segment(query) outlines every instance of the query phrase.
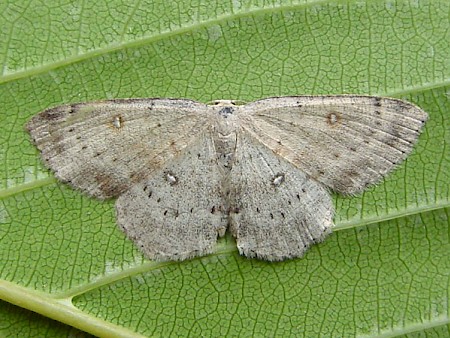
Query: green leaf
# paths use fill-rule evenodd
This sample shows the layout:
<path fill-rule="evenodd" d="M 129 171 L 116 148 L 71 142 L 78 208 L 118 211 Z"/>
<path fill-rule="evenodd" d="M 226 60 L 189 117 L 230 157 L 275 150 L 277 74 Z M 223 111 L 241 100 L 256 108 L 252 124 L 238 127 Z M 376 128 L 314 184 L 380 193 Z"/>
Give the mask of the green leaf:
<path fill-rule="evenodd" d="M 0 79 L 0 268 L 0 323 L 0 335 L 66 336 L 74 333 L 74 327 L 98 336 L 387 336 L 444 336 L 450 333 L 449 317 L 450 235 L 449 216 L 450 36 L 449 21 L 450 5 L 447 0 L 347 1 L 194 1 L 79 1 L 53 2 L 3 0 L 0 4 L 2 75 Z M 40 111 L 59 104 L 120 97 L 185 97 L 205 102 L 217 99 L 236 99 L 249 101 L 270 96 L 343 93 L 374 94 L 404 98 L 426 110 L 431 116 L 414 151 L 384 182 L 354 198 L 335 196 L 337 229 L 325 242 L 312 248 L 304 258 L 276 264 L 241 258 L 231 237 L 220 240 L 215 254 L 181 263 L 158 263 L 147 261 L 115 225 L 114 201 L 104 202 L 90 199 L 58 182 L 44 168 L 23 127 L 28 119 Z"/>
<path fill-rule="evenodd" d="M 56 321 L 44 317 L 35 313 L 3 301 L 0 301 L 0 331 L 2 337 L 75 337 L 79 338 L 84 337 L 92 337 L 92 336 L 82 331 Z"/>

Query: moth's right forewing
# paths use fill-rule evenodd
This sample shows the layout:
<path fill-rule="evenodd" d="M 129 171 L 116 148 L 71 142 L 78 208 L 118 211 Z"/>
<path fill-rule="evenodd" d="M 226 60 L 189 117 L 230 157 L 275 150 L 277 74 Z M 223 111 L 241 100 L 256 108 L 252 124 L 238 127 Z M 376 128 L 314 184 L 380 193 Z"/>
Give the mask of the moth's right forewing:
<path fill-rule="evenodd" d="M 271 98 L 253 102 L 243 107 L 247 117 L 243 122 L 244 129 L 256 139 L 272 150 L 277 155 L 287 160 L 316 180 L 339 192 L 349 194 L 358 193 L 370 185 L 379 181 L 409 154 L 415 144 L 428 115 L 419 108 L 407 102 L 395 99 L 366 96 L 348 96 L 307 96 Z"/>

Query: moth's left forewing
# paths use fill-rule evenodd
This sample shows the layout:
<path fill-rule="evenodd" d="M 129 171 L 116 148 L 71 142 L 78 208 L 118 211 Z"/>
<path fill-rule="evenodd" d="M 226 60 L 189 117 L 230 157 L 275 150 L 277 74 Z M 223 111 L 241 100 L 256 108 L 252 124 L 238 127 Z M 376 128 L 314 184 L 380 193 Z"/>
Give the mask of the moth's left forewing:
<path fill-rule="evenodd" d="M 313 178 L 338 192 L 349 194 L 360 192 L 366 187 L 379 181 L 409 154 L 418 138 L 427 117 L 425 112 L 411 103 L 395 99 L 367 96 L 308 96 L 272 98 L 256 101 L 241 108 L 246 118 L 241 122 L 244 129 L 276 154 L 284 158 Z"/>
<path fill-rule="evenodd" d="M 64 105 L 49 109 L 33 117 L 26 126 L 34 143 L 40 151 L 44 162 L 54 173 L 57 178 L 90 195 L 102 199 L 116 197 L 150 175 L 153 171 L 162 167 L 192 143 L 208 125 L 208 106 L 194 101 L 179 99 L 123 99 Z"/>

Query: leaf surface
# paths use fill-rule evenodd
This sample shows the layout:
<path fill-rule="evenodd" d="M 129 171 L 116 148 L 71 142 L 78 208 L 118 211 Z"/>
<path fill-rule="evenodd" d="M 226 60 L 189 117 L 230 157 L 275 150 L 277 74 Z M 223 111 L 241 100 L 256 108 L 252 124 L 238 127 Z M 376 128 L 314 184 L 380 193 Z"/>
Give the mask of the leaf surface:
<path fill-rule="evenodd" d="M 441 336 L 449 333 L 450 240 L 449 213 L 450 39 L 449 19 L 450 5 L 447 0 L 412 1 L 238 1 L 66 2 L 53 5 L 36 1 L 5 1 L 0 2 L 0 19 L 2 23 L 0 95 L 0 294 L 0 333 L 9 337 L 21 329 L 24 335 L 49 336 L 80 334 L 74 327 L 97 336 L 293 336 Z M 413 153 L 384 182 L 355 197 L 335 196 L 337 231 L 324 242 L 313 247 L 304 258 L 280 263 L 270 263 L 241 258 L 231 237 L 221 240 L 214 255 L 180 263 L 148 262 L 115 225 L 114 201 L 103 202 L 90 199 L 60 183 L 44 168 L 23 127 L 31 116 L 51 106 L 102 99 L 133 97 L 183 97 L 205 102 L 217 99 L 236 99 L 248 101 L 271 96 L 346 93 L 380 95 L 407 99 L 431 115 Z"/>

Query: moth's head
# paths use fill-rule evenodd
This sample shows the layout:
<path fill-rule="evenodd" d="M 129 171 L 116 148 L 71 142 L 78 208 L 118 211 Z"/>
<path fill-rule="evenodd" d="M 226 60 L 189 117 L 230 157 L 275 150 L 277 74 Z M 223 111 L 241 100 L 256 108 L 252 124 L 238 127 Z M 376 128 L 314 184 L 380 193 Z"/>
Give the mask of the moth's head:
<path fill-rule="evenodd" d="M 238 100 L 226 100 L 220 99 L 222 100 L 214 100 L 207 103 L 208 105 L 217 106 L 225 106 L 223 107 L 235 106 L 244 105 L 246 102 Z"/>

